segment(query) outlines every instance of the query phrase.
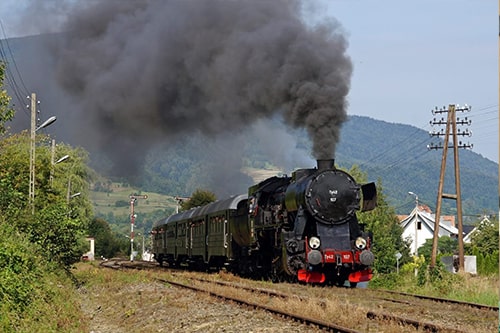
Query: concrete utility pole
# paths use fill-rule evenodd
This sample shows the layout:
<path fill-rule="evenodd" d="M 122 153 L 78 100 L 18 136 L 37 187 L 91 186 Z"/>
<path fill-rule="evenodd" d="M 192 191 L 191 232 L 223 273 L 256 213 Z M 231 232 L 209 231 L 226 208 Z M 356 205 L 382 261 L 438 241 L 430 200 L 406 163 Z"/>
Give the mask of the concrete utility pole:
<path fill-rule="evenodd" d="M 30 138 L 30 164 L 29 187 L 29 201 L 32 210 L 32 214 L 34 214 L 34 203 L 35 181 L 35 143 L 36 121 L 36 94 L 32 92 L 31 97 L 31 115 Z"/>
<path fill-rule="evenodd" d="M 444 136 L 444 146 L 429 145 L 428 149 L 443 149 L 440 177 L 438 188 L 435 222 L 431 260 L 431 268 L 435 268 L 436 262 L 442 202 L 443 198 L 456 200 L 457 204 L 459 259 L 459 266 L 460 270 L 464 270 L 463 226 L 462 217 L 462 208 L 459 163 L 458 148 L 472 148 L 472 145 L 462 143 L 457 141 L 458 136 L 472 136 L 471 132 L 467 130 L 460 132 L 460 130 L 457 131 L 457 125 L 470 125 L 471 121 L 466 117 L 462 120 L 456 117 L 456 112 L 469 112 L 472 108 L 466 105 L 463 107 L 453 105 L 449 105 L 448 109 L 445 108 L 432 110 L 432 114 L 440 114 L 447 113 L 447 119 L 445 123 L 443 117 L 439 120 L 434 119 L 430 121 L 430 125 L 442 125 L 446 124 L 446 128 L 445 132 L 430 132 L 430 136 Z M 454 167 L 456 194 L 449 194 L 443 193 L 444 179 L 446 167 L 446 160 L 449 147 L 454 149 Z M 453 145 L 448 147 L 450 134 L 453 138 Z"/>
<path fill-rule="evenodd" d="M 499 177 L 498 190 L 498 195 L 499 211 L 497 217 L 498 215 L 499 225 L 500 223 L 500 177 Z M 500 29 L 499 31 L 499 67 L 500 65 Z M 500 110 L 499 113 L 499 132 L 498 130 L 499 136 L 499 144 L 500 142 Z M 500 311 L 499 314 L 499 321 L 498 330 L 500 333 Z M 500 285 L 498 289 L 499 291 L 499 309 L 500 307 Z M 499 226 L 499 249 L 500 247 L 500 224 Z M 499 256 L 499 277 L 500 275 L 500 254 Z M 499 1 L 499 22 L 500 20 L 500 0 Z M 500 88 L 499 90 L 499 103 L 500 101 Z M 499 158 L 500 156 L 500 143 L 499 145 Z M 499 165 L 499 174 L 500 176 L 500 166 L 500 162 Z M 499 78 L 500 80 L 500 76 L 499 74 Z"/>
<path fill-rule="evenodd" d="M 133 256 L 134 248 L 134 227 L 135 221 L 134 204 L 137 199 L 146 199 L 149 197 L 146 195 L 131 195 L 129 196 L 130 200 L 130 212 L 131 232 L 130 236 L 131 248 L 130 261 L 134 261 L 134 254 Z"/>
<path fill-rule="evenodd" d="M 56 121 L 56 117 L 52 116 L 43 123 L 40 126 L 36 127 L 37 123 L 37 112 L 36 107 L 37 103 L 36 98 L 36 94 L 32 92 L 31 97 L 31 113 L 30 136 L 30 164 L 29 187 L 29 203 L 31 206 L 32 214 L 34 214 L 35 208 L 35 204 L 34 200 L 35 194 L 35 164 L 36 160 L 35 151 L 36 142 L 35 137 L 38 130 L 46 127 Z"/>
<path fill-rule="evenodd" d="M 418 205 L 419 207 L 418 199 L 418 195 L 411 191 L 407 193 L 415 197 L 415 204 L 416 202 L 415 210 L 417 214 L 416 215 L 415 225 L 414 227 L 415 231 L 414 248 L 414 254 L 417 258 L 418 256 L 418 229 L 419 231 L 418 224 L 419 223 L 418 216 Z"/>

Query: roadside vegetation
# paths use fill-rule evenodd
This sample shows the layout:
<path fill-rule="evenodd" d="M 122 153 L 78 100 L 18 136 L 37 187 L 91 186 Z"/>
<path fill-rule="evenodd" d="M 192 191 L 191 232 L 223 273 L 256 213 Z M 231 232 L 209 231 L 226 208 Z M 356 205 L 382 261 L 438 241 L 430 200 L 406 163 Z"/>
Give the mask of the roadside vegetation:
<path fill-rule="evenodd" d="M 7 125 L 14 115 L 13 109 L 9 108 L 10 98 L 2 88 L 5 67 L 0 61 L 0 212 L 0 328 L 1 332 L 88 332 L 89 314 L 81 311 L 82 286 L 113 286 L 98 290 L 111 293 L 125 286 L 127 281 L 114 287 L 111 275 L 100 273 L 91 264 L 78 264 L 79 270 L 73 269 L 88 249 L 86 237 L 91 236 L 97 240 L 96 257 L 127 256 L 130 242 L 123 234 L 123 229 L 113 230 L 113 212 L 99 216 L 94 213 L 90 192 L 91 184 L 97 175 L 88 166 L 88 154 L 84 149 L 60 143 L 52 150 L 50 136 L 36 133 L 35 186 L 34 200 L 29 200 L 30 150 L 30 136 L 28 132 L 9 133 Z M 375 278 L 369 287 L 403 290 L 493 305 L 498 304 L 498 222 L 483 226 L 466 249 L 466 254 L 477 255 L 479 276 L 446 273 L 441 266 L 429 274 L 427 257 L 412 258 L 409 254 L 409 244 L 401 238 L 402 231 L 393 208 L 387 202 L 381 181 L 377 185 L 379 193 L 378 206 L 374 211 L 360 214 L 359 218 L 365 225 L 365 231 L 373 233 L 375 260 Z M 152 209 L 142 221 L 142 235 L 147 234 L 154 220 L 174 211 L 176 203 L 170 201 L 167 209 Z M 196 200 L 182 204 L 183 209 L 216 199 L 210 192 L 199 190 L 192 195 Z M 456 250 L 456 243 L 440 240 L 440 255 L 454 254 Z M 354 166 L 349 172 L 360 182 L 364 182 L 367 176 Z M 398 273 L 395 253 L 402 253 L 401 268 Z M 52 162 L 66 155 L 70 156 L 66 161 L 56 164 Z M 126 205 L 115 200 L 113 204 L 127 210 Z M 144 278 L 138 275 L 128 282 L 139 282 Z M 129 227 L 127 219 L 123 225 Z M 111 207 L 100 202 L 101 206 Z"/>
<path fill-rule="evenodd" d="M 75 280 L 71 272 L 72 265 L 79 261 L 85 247 L 85 240 L 91 209 L 88 199 L 88 183 L 92 173 L 87 167 L 87 156 L 85 150 L 58 143 L 55 152 L 57 159 L 65 155 L 71 156 L 66 163 L 58 165 L 51 164 L 50 138 L 42 134 L 36 134 L 35 187 L 34 200 L 29 200 L 30 150 L 30 137 L 28 131 L 10 134 L 7 125 L 14 115 L 14 111 L 10 107 L 10 98 L 2 88 L 5 66 L 0 62 L 0 212 L 0 328 L 1 332 L 78 332 L 85 331 L 85 321 L 80 312 L 78 298 L 74 286 Z"/>

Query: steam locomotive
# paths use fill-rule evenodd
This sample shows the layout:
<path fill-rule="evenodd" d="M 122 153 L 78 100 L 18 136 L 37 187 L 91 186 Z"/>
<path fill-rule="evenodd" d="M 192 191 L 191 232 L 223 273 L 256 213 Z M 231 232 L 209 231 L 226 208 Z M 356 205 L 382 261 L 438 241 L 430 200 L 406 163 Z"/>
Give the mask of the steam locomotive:
<path fill-rule="evenodd" d="M 358 282 L 369 281 L 372 277 L 371 265 L 374 261 L 374 256 L 370 249 L 373 236 L 364 232 L 356 216 L 356 210 L 367 211 L 376 207 L 376 188 L 374 183 L 360 185 L 347 173 L 334 167 L 334 160 L 317 160 L 317 168 L 295 170 L 291 176 L 269 178 L 249 188 L 248 193 L 228 198 L 170 216 L 157 222 L 152 229 L 154 258 L 162 265 L 166 263 L 170 266 L 215 270 L 223 268 L 243 276 L 271 279 L 275 281 L 293 280 L 308 283 L 344 285 L 347 280 L 353 288 Z"/>

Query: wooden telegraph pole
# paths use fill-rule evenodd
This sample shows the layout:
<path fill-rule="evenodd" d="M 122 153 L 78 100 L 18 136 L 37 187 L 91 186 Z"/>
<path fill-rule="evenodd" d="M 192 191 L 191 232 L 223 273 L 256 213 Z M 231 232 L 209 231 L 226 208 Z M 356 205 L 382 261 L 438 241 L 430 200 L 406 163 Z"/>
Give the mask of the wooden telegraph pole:
<path fill-rule="evenodd" d="M 430 123 L 432 125 L 442 125 L 446 124 L 446 128 L 444 132 L 430 132 L 431 136 L 444 136 L 444 146 L 429 145 L 428 149 L 443 149 L 440 177 L 439 181 L 437 199 L 431 260 L 431 268 L 435 268 L 437 253 L 442 203 L 443 198 L 456 200 L 457 204 L 458 241 L 459 249 L 459 269 L 464 271 L 463 223 L 461 195 L 459 160 L 458 148 L 472 148 L 472 145 L 462 143 L 458 141 L 458 136 L 472 136 L 471 132 L 467 130 L 461 132 L 457 129 L 457 125 L 470 125 L 471 121 L 466 118 L 462 120 L 456 118 L 456 112 L 467 112 L 471 110 L 470 106 L 461 107 L 453 105 L 449 105 L 448 109 L 445 108 L 432 110 L 433 115 L 447 113 L 447 119 L 445 123 L 443 118 L 437 121 L 435 117 Z M 453 148 L 454 154 L 454 169 L 456 194 L 449 194 L 443 193 L 444 181 L 448 148 Z M 449 138 L 451 134 L 453 141 L 452 146 L 449 146 Z"/>

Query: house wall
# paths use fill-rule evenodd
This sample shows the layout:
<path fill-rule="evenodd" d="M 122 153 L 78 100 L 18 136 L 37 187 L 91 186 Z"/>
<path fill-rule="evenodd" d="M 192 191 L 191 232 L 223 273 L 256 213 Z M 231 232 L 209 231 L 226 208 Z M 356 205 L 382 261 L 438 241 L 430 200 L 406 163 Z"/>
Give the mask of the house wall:
<path fill-rule="evenodd" d="M 411 221 L 404 230 L 402 235 L 403 239 L 411 239 L 412 242 L 410 246 L 410 253 L 415 255 L 415 235 L 416 233 L 417 253 L 418 255 L 418 248 L 422 246 L 426 241 L 428 239 L 433 239 L 433 230 L 428 225 L 422 221 L 420 230 L 416 230 L 416 221 Z M 443 228 L 441 226 L 438 233 L 439 237 L 444 236 L 450 236 L 450 233 Z"/>
<path fill-rule="evenodd" d="M 417 235 L 416 239 L 417 247 L 417 254 L 418 252 L 418 248 L 424 244 L 427 239 L 433 239 L 433 232 L 427 228 L 423 222 L 422 227 L 419 231 L 415 229 L 415 223 L 412 223 L 404 230 L 402 235 L 403 239 L 411 239 L 410 252 L 411 254 L 415 254 L 415 234 Z"/>

